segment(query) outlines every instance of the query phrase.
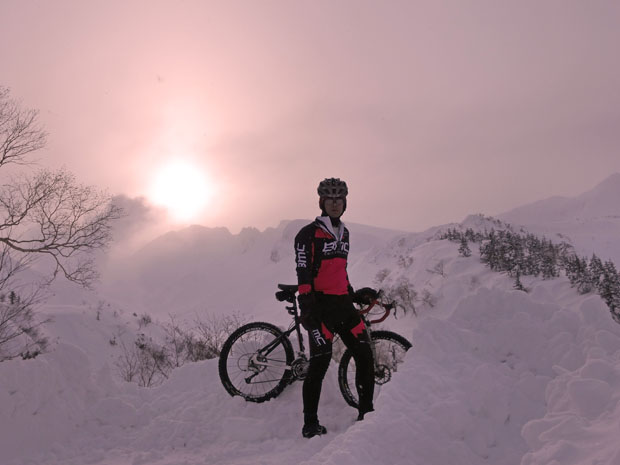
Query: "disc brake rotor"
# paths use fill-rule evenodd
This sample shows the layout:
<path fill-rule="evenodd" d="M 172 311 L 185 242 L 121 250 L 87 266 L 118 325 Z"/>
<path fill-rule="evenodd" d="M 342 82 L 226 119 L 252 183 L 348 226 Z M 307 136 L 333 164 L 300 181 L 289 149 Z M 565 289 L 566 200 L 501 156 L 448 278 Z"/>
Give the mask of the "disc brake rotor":
<path fill-rule="evenodd" d="M 375 373 L 375 384 L 382 385 L 390 381 L 391 377 L 391 369 L 386 365 L 380 364 L 376 366 Z"/>

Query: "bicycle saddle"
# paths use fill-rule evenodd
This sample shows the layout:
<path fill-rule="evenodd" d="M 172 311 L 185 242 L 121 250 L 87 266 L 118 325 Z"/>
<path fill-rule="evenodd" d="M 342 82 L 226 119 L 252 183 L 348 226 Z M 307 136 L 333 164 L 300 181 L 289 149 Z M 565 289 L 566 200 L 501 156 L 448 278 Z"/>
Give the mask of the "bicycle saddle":
<path fill-rule="evenodd" d="M 287 292 L 291 292 L 296 293 L 298 290 L 298 285 L 294 285 L 278 284 L 278 288 L 282 290 Z"/>
<path fill-rule="evenodd" d="M 282 301 L 288 301 L 292 303 L 295 299 L 295 295 L 298 290 L 298 286 L 294 285 L 278 284 L 278 287 L 281 291 L 275 293 L 277 300 Z"/>

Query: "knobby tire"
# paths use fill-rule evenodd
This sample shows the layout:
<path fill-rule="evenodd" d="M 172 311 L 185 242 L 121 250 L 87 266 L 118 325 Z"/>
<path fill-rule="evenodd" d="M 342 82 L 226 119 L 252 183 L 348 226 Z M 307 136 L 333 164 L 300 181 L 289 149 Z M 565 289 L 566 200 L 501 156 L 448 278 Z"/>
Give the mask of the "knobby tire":
<path fill-rule="evenodd" d="M 375 348 L 376 355 L 375 366 L 375 396 L 377 395 L 379 386 L 388 382 L 403 362 L 405 353 L 413 346 L 408 340 L 396 333 L 389 331 L 382 330 L 372 331 L 372 338 Z M 358 397 L 357 390 L 355 386 L 355 363 L 351 351 L 347 349 L 342 356 L 339 366 L 338 375 L 338 379 L 341 392 L 346 402 L 354 408 L 358 408 Z"/>
<path fill-rule="evenodd" d="M 260 403 L 278 396 L 291 381 L 292 375 L 290 367 L 294 357 L 294 352 L 290 341 L 279 328 L 272 324 L 264 322 L 254 322 L 242 326 L 232 333 L 223 345 L 219 360 L 219 376 L 224 387 L 231 396 L 240 396 L 248 401 Z M 262 357 L 258 355 L 260 350 L 267 347 L 274 342 L 272 349 Z"/>

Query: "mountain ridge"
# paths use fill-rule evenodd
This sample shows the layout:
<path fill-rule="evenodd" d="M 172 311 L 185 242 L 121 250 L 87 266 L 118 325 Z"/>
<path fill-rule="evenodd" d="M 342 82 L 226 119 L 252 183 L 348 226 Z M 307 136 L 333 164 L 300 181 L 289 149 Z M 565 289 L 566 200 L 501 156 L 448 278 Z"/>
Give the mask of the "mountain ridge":
<path fill-rule="evenodd" d="M 608 217 L 620 217 L 620 206 L 616 200 L 620 198 L 620 173 L 614 173 L 592 188 L 574 197 L 554 196 L 517 207 L 495 216 L 512 223 L 527 224 L 572 221 L 580 221 Z"/>
<path fill-rule="evenodd" d="M 522 227 L 532 233 L 545 236 L 549 239 L 566 242 L 573 246 L 577 254 L 588 257 L 595 254 L 605 261 L 609 259 L 620 265 L 620 250 L 616 245 L 620 236 L 620 173 L 614 173 L 589 190 L 575 197 L 552 197 L 519 207 L 498 215 L 498 219 L 509 223 L 516 227 Z"/>

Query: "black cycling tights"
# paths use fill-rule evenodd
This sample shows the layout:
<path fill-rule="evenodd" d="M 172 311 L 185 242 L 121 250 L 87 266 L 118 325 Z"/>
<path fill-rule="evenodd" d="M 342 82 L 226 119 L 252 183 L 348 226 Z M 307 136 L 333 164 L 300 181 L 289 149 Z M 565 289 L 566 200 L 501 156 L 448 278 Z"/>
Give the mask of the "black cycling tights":
<path fill-rule="evenodd" d="M 308 330 L 310 343 L 310 360 L 308 372 L 303 385 L 304 422 L 308 424 L 318 421 L 317 411 L 321 392 L 322 383 L 330 362 L 332 351 L 332 331 L 337 333 L 347 348 L 351 351 L 355 361 L 356 369 L 356 385 L 360 401 L 359 412 L 365 413 L 373 410 L 374 374 L 374 366 L 373 357 L 367 334 L 363 329 L 363 322 L 352 306 L 345 320 L 337 323 L 328 322 L 330 329 L 322 323 L 320 328 Z"/>

